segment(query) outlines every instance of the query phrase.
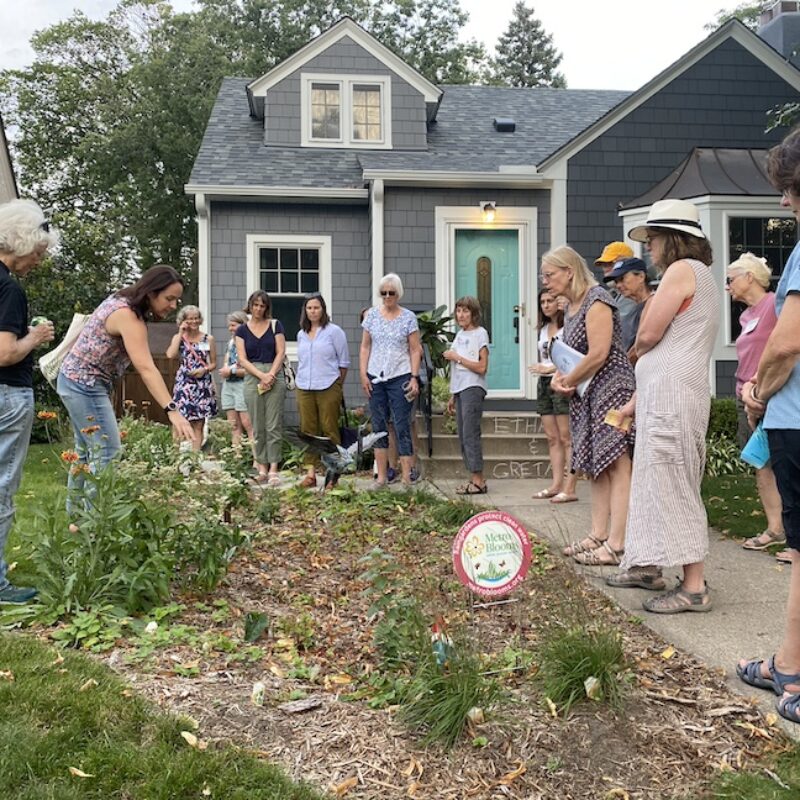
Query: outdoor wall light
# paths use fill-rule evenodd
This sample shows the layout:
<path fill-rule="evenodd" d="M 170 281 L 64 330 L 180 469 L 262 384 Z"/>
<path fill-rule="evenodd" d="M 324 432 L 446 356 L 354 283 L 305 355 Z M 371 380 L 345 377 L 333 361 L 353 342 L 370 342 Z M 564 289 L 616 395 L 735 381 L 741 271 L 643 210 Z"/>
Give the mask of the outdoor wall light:
<path fill-rule="evenodd" d="M 486 223 L 491 223 L 494 221 L 496 214 L 496 201 L 480 201 L 479 206 L 483 216 L 483 221 Z"/>

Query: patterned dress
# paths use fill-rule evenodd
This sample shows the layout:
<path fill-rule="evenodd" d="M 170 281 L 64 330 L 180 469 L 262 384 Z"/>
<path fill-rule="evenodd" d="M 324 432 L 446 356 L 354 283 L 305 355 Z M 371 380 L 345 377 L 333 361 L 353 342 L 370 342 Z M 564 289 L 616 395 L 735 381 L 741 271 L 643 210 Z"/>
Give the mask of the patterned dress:
<path fill-rule="evenodd" d="M 182 337 L 179 347 L 180 365 L 177 372 L 173 393 L 173 398 L 181 414 L 190 421 L 202 420 L 216 416 L 217 407 L 212 377 L 208 372 L 199 377 L 193 377 L 188 373 L 208 365 L 209 355 L 208 335 L 204 335 L 201 341 L 190 345 Z"/>
<path fill-rule="evenodd" d="M 626 433 L 604 422 L 607 411 L 621 407 L 630 400 L 635 388 L 634 372 L 621 343 L 621 329 L 618 310 L 613 299 L 604 287 L 594 285 L 588 292 L 581 306 L 573 316 L 565 318 L 563 342 L 579 352 L 587 353 L 589 348 L 586 327 L 586 316 L 589 309 L 595 302 L 602 302 L 611 308 L 613 315 L 613 331 L 611 348 L 604 364 L 594 376 L 582 397 L 575 393 L 570 402 L 570 425 L 573 449 L 571 466 L 573 470 L 596 478 L 633 446 L 633 432 Z"/>
<path fill-rule="evenodd" d="M 636 366 L 637 392 L 636 406 L 637 444 L 634 459 L 623 569 L 647 565 L 673 566 L 703 561 L 708 551 L 707 518 L 700 493 L 705 461 L 705 438 L 709 417 L 710 397 L 709 362 L 718 327 L 720 298 L 709 267 L 699 261 L 689 260 L 696 277 L 696 290 L 689 307 L 674 318 L 658 344 L 639 359 Z"/>

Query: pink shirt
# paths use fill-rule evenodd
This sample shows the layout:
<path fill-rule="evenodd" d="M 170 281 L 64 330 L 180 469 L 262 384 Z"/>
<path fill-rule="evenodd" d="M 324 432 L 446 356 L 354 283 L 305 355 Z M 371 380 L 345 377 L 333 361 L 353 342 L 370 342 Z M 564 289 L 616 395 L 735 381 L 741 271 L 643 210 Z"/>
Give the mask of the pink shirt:
<path fill-rule="evenodd" d="M 767 341 L 777 322 L 777 317 L 775 311 L 775 293 L 769 292 L 755 305 L 744 310 L 740 317 L 741 332 L 736 341 L 736 348 L 739 365 L 736 374 L 736 396 L 740 397 L 743 384 L 752 378 L 757 372 L 759 362 Z"/>

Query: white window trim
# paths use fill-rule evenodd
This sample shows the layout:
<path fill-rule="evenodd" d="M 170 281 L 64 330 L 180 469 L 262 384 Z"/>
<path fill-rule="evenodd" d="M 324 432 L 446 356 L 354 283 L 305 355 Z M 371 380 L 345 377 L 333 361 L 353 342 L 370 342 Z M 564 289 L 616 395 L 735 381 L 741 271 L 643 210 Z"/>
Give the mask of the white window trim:
<path fill-rule="evenodd" d="M 301 73 L 301 147 L 328 148 L 377 149 L 388 149 L 392 148 L 391 117 L 391 76 L 387 75 L 334 74 L 318 73 Z M 379 141 L 370 142 L 352 139 L 353 114 L 352 107 L 353 86 L 356 84 L 367 84 L 379 86 L 381 96 L 381 129 L 384 137 Z M 311 135 L 312 127 L 311 100 L 313 83 L 325 83 L 338 85 L 340 90 L 340 109 L 341 135 L 339 139 L 314 139 Z"/>
<path fill-rule="evenodd" d="M 260 268 L 259 252 L 262 247 L 309 248 L 317 247 L 319 251 L 319 292 L 325 299 L 329 316 L 333 319 L 332 284 L 332 238 L 328 236 L 280 234 L 247 234 L 246 239 L 246 254 L 247 276 L 246 280 L 247 296 L 260 288 L 259 274 Z M 297 359 L 297 342 L 287 340 L 287 353 L 292 361 Z M 298 292 L 297 297 L 306 293 Z"/>

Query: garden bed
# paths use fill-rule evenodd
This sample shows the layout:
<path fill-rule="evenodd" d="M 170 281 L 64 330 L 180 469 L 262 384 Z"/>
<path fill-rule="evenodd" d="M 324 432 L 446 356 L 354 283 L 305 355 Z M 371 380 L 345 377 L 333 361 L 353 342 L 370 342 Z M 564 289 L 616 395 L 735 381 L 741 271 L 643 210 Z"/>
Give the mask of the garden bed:
<path fill-rule="evenodd" d="M 212 601 L 183 596 L 179 607 L 166 608 L 157 632 L 120 640 L 103 658 L 146 695 L 165 707 L 197 719 L 203 740 L 232 742 L 277 763 L 296 779 L 305 779 L 340 796 L 363 798 L 491 798 L 698 797 L 721 771 L 736 770 L 786 745 L 780 733 L 748 703 L 728 692 L 721 676 L 667 645 L 634 618 L 626 618 L 608 600 L 591 592 L 566 566 L 536 545 L 534 564 L 514 603 L 470 612 L 468 598 L 451 574 L 450 543 L 457 526 L 447 523 L 448 509 L 441 504 L 398 494 L 355 495 L 346 487 L 329 495 L 294 493 L 267 497 L 261 513 L 274 519 L 263 525 L 247 515 L 240 520 L 254 535 L 252 546 L 240 554 Z M 452 749 L 421 745 L 421 733 L 402 725 L 392 704 L 391 681 L 379 680 L 381 657 L 375 647 L 365 557 L 378 546 L 402 567 L 399 589 L 419 598 L 431 616 L 442 613 L 452 628 L 463 626 L 507 696 L 477 725 L 471 724 Z M 563 614 L 609 622 L 620 631 L 629 668 L 623 710 L 616 714 L 605 703 L 581 702 L 565 717 L 546 700 L 537 677 L 539 646 Z M 244 642 L 245 618 L 250 613 L 266 613 L 269 628 L 257 642 Z M 253 685 L 260 681 L 265 687 L 263 706 L 252 704 Z M 291 713 L 295 701 L 306 702 L 309 710 Z"/>

